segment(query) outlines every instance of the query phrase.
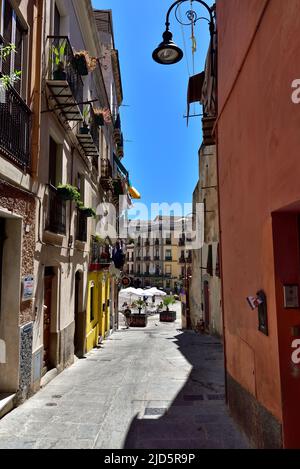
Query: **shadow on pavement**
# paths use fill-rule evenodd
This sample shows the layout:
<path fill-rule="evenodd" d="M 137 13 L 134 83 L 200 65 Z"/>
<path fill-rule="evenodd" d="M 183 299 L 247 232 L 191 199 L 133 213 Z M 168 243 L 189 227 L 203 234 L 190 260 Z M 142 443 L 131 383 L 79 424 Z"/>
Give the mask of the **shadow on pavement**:
<path fill-rule="evenodd" d="M 223 346 L 218 339 L 188 331 L 175 335 L 173 340 L 186 360 L 193 366 L 187 381 L 177 396 L 172 402 L 168 402 L 162 407 L 155 407 L 152 400 L 146 406 L 144 415 L 134 417 L 126 437 L 124 448 L 129 449 L 162 449 L 243 448 L 249 448 L 247 440 L 241 433 L 229 415 L 225 401 L 224 369 L 223 362 Z M 163 394 L 160 401 L 164 401 Z"/>

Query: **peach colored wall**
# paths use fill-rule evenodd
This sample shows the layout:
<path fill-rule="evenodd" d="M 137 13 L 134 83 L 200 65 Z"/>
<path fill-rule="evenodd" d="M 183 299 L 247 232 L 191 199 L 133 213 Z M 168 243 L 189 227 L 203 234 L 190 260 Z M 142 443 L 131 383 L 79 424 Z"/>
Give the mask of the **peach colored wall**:
<path fill-rule="evenodd" d="M 217 0 L 218 32 L 219 92 L 218 146 L 224 289 L 224 307 L 228 372 L 248 390 L 279 419 L 281 419 L 281 395 L 278 350 L 276 307 L 271 213 L 300 199 L 300 152 L 300 107 L 291 102 L 291 82 L 300 76 L 299 52 L 300 48 L 300 0 L 289 0 L 288 4 L 280 0 L 250 0 L 246 2 L 238 0 Z M 246 302 L 246 296 L 255 294 L 259 289 L 264 289 L 268 300 L 269 338 L 259 333 L 257 311 L 252 312 Z M 260 25 L 255 35 L 255 30 L 265 6 Z"/>

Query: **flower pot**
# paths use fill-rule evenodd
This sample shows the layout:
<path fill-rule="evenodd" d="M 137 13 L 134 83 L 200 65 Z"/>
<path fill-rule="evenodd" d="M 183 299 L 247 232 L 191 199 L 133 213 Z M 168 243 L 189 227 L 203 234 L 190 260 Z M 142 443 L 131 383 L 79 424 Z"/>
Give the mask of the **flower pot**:
<path fill-rule="evenodd" d="M 104 124 L 104 119 L 102 114 L 98 114 L 100 115 L 95 115 L 94 118 L 95 124 L 98 126 L 103 126 Z"/>
<path fill-rule="evenodd" d="M 88 69 L 86 59 L 84 55 L 75 55 L 74 60 L 74 64 L 76 69 L 81 76 L 87 76 L 89 72 Z"/>
<path fill-rule="evenodd" d="M 131 315 L 128 320 L 128 325 L 131 327 L 146 327 L 147 325 L 147 315 L 145 314 L 131 314 Z"/>
<path fill-rule="evenodd" d="M 94 217 L 95 215 L 95 214 L 94 210 L 90 208 L 85 208 L 85 207 L 83 208 L 79 208 L 80 212 L 85 216 L 88 218 Z"/>
<path fill-rule="evenodd" d="M 58 188 L 57 191 L 58 195 L 62 200 L 69 201 L 75 200 L 74 195 L 71 191 L 66 188 Z"/>
<path fill-rule="evenodd" d="M 58 69 L 53 72 L 53 79 L 56 81 L 66 81 L 67 79 L 67 74 L 64 70 Z"/>
<path fill-rule="evenodd" d="M 90 130 L 88 126 L 86 125 L 82 126 L 84 127 L 80 127 L 79 132 L 82 135 L 88 135 L 90 132 Z"/>
<path fill-rule="evenodd" d="M 175 322 L 176 318 L 176 311 L 161 311 L 160 314 L 160 322 Z"/>

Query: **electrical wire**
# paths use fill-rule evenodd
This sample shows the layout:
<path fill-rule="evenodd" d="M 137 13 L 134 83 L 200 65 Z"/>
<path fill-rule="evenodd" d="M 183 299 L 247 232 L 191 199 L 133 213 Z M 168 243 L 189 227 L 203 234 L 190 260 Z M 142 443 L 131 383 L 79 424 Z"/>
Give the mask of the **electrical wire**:
<path fill-rule="evenodd" d="M 181 24 L 181 29 L 183 41 L 184 49 L 184 54 L 186 62 L 187 68 L 188 73 L 189 77 L 191 76 L 189 63 L 187 51 L 186 41 L 185 34 L 183 26 L 183 24 Z M 181 22 L 182 22 L 182 18 L 181 5 L 179 5 L 178 9 L 179 13 L 179 17 Z"/>

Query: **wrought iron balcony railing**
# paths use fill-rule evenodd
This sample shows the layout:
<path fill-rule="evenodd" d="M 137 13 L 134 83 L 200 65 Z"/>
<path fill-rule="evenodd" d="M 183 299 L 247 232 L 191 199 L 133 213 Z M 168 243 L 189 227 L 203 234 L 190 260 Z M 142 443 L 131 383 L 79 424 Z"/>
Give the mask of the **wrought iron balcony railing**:
<path fill-rule="evenodd" d="M 59 109 L 66 119 L 70 121 L 74 120 L 82 120 L 83 104 L 83 82 L 76 66 L 73 50 L 68 37 L 66 36 L 48 36 L 49 54 L 48 72 L 47 75 L 48 85 L 57 102 L 56 108 Z"/>
<path fill-rule="evenodd" d="M 173 257 L 172 259 L 172 256 L 165 256 L 165 261 L 172 261 Z"/>
<path fill-rule="evenodd" d="M 54 233 L 64 235 L 66 234 L 66 201 L 62 200 L 59 196 L 56 188 L 52 186 L 49 186 L 48 198 L 48 214 L 45 229 Z"/>
<path fill-rule="evenodd" d="M 87 242 L 87 218 L 84 213 L 80 210 L 78 210 L 77 213 L 77 222 L 76 239 L 79 241 L 83 242 Z"/>
<path fill-rule="evenodd" d="M 15 164 L 23 169 L 29 169 L 30 165 L 31 116 L 31 111 L 23 100 L 14 88 L 9 85 L 6 89 L 0 90 L 0 150 L 6 158 L 10 160 Z"/>

